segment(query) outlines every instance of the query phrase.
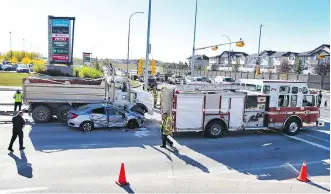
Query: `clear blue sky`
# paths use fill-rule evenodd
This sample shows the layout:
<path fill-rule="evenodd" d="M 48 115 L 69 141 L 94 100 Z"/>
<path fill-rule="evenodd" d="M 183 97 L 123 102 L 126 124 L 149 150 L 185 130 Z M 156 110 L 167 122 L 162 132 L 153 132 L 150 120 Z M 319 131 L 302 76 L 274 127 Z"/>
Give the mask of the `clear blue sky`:
<path fill-rule="evenodd" d="M 101 58 L 126 58 L 128 22 L 130 14 L 136 11 L 142 11 L 146 14 L 134 16 L 131 23 L 131 58 L 138 58 L 145 57 L 148 7 L 148 0 L 9 0 L 1 2 L 0 52 L 9 51 L 9 31 L 12 31 L 13 49 L 23 49 L 23 37 L 26 41 L 26 49 L 31 51 L 30 44 L 32 44 L 32 50 L 47 55 L 47 15 L 76 17 L 76 23 L 74 57 L 81 57 L 83 52 L 94 52 L 94 56 Z M 311 50 L 324 43 L 329 45 L 330 39 L 330 0 L 216 0 L 198 0 L 198 10 L 196 47 L 222 43 L 228 41 L 222 34 L 228 35 L 233 41 L 243 38 L 247 45 L 243 48 L 233 48 L 233 50 L 242 51 L 252 54 L 257 52 L 259 25 L 264 24 L 262 32 L 261 50 L 268 49 L 280 51 L 291 51 L 300 52 Z M 193 32 L 195 0 L 152 0 L 151 36 L 152 52 L 152 58 L 167 61 L 183 61 L 191 54 L 193 39 Z M 201 51 L 197 54 L 217 55 L 229 49 L 227 45 L 214 52 L 207 50 Z"/>

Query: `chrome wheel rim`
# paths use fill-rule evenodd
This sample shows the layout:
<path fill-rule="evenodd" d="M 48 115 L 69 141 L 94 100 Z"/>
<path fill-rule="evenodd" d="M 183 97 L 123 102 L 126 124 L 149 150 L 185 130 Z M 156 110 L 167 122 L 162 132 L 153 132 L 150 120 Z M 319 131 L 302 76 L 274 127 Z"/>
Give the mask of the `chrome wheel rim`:
<path fill-rule="evenodd" d="M 211 130 L 211 134 L 214 136 L 218 136 L 220 134 L 221 130 L 221 129 L 220 125 L 216 124 L 214 124 L 213 126 L 212 124 Z"/>
<path fill-rule="evenodd" d="M 84 123 L 83 128 L 84 131 L 89 131 L 93 128 L 92 127 L 91 123 Z"/>
<path fill-rule="evenodd" d="M 299 127 L 297 123 L 293 122 L 294 123 L 291 123 L 289 127 L 289 131 L 293 133 L 297 131 Z"/>

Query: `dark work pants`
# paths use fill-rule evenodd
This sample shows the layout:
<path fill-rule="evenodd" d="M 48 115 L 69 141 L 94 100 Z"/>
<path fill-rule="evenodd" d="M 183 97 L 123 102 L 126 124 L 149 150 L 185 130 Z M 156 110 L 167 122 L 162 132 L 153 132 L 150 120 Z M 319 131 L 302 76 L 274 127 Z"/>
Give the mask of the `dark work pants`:
<path fill-rule="evenodd" d="M 21 132 L 13 132 L 11 140 L 8 148 L 11 149 L 12 149 L 13 145 L 13 144 L 15 141 L 18 135 L 19 139 L 19 144 L 21 149 L 23 146 L 23 131 Z"/>
<path fill-rule="evenodd" d="M 14 109 L 15 112 L 17 108 L 17 106 L 19 106 L 19 111 L 21 111 L 21 108 L 22 102 L 15 102 Z"/>
<path fill-rule="evenodd" d="M 162 134 L 162 146 L 166 146 L 166 142 L 168 142 L 170 145 L 171 147 L 173 144 L 173 143 L 168 137 L 168 135 L 166 135 Z"/>

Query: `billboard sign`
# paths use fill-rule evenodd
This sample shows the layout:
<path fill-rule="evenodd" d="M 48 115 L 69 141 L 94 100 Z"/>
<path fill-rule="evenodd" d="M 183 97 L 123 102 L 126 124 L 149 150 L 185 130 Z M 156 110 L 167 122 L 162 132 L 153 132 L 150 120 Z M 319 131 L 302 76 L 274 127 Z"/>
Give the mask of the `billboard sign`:
<path fill-rule="evenodd" d="M 48 36 L 49 42 L 48 40 L 49 45 L 48 54 L 49 64 L 64 64 L 71 65 L 72 63 L 73 41 L 74 30 L 74 26 L 75 18 L 73 17 L 58 17 L 48 16 Z"/>
<path fill-rule="evenodd" d="M 86 65 L 90 66 L 91 64 L 91 53 L 89 53 L 83 52 L 83 64 Z"/>

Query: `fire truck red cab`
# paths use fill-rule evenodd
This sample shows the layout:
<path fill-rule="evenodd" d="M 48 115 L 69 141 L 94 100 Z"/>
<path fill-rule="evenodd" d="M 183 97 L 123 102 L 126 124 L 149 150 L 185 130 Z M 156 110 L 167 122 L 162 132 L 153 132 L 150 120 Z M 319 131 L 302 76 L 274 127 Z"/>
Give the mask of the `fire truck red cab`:
<path fill-rule="evenodd" d="M 241 79 L 239 84 L 246 89 L 242 90 L 247 92 L 246 106 L 250 106 L 250 104 L 263 100 L 266 100 L 265 107 L 266 105 L 264 121 L 264 126 L 281 129 L 290 135 L 294 135 L 304 126 L 315 125 L 319 118 L 318 97 L 317 93 L 309 90 L 306 82 L 297 81 L 277 80 L 246 79 Z"/>

